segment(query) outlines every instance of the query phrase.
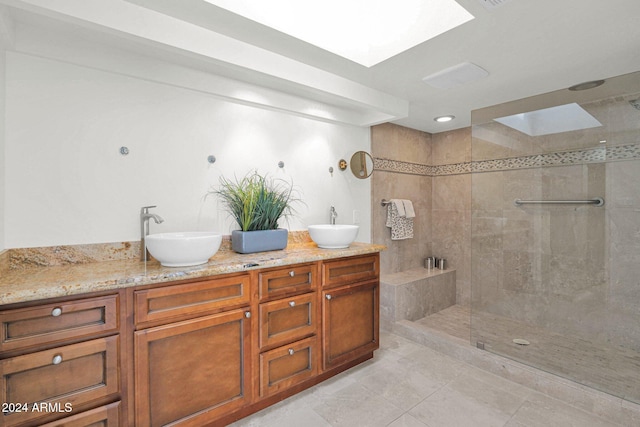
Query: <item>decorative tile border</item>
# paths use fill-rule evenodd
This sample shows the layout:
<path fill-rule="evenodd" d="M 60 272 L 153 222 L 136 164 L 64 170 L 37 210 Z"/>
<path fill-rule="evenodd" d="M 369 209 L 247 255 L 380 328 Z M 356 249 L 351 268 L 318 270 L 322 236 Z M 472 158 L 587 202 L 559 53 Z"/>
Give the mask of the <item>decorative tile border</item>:
<path fill-rule="evenodd" d="M 640 143 L 624 145 L 558 152 L 490 160 L 476 161 L 434 166 L 381 158 L 374 158 L 374 170 L 426 176 L 441 176 L 481 172 L 499 171 L 540 167 L 571 165 L 591 163 L 599 163 L 607 161 L 640 159 Z"/>
<path fill-rule="evenodd" d="M 374 170 L 386 171 L 405 174 L 420 175 L 430 176 L 433 175 L 434 167 L 422 164 L 413 163 L 396 160 L 380 158 L 374 158 Z"/>
<path fill-rule="evenodd" d="M 640 144 L 629 144 L 631 145 L 626 145 L 607 147 L 607 160 L 623 160 L 636 159 L 640 158 Z"/>

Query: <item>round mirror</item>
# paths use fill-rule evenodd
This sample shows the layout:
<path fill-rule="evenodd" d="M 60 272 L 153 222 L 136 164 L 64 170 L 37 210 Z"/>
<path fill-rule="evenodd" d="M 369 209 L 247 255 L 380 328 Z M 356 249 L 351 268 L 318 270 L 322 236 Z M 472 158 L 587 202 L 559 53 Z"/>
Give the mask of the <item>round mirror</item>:
<path fill-rule="evenodd" d="M 360 179 L 364 179 L 369 177 L 373 171 L 373 160 L 372 156 L 368 153 L 364 151 L 358 151 L 353 154 L 350 161 L 350 167 L 352 172 L 356 177 Z"/>

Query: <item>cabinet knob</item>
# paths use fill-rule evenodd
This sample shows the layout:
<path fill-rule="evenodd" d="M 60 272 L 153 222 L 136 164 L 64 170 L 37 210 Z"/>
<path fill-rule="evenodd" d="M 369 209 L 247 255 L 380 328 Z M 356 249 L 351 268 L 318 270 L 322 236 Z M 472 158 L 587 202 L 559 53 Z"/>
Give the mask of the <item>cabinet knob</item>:
<path fill-rule="evenodd" d="M 293 355 L 294 354 L 294 350 L 290 348 L 289 350 L 288 348 L 288 353 L 289 355 Z"/>
<path fill-rule="evenodd" d="M 295 276 L 295 272 L 294 271 L 290 271 L 289 274 L 290 277 L 294 277 Z"/>
<path fill-rule="evenodd" d="M 296 305 L 295 301 L 290 301 L 289 304 L 290 307 L 294 307 Z"/>
<path fill-rule="evenodd" d="M 53 357 L 52 362 L 53 365 L 57 365 L 61 363 L 63 360 L 62 356 L 58 354 Z"/>
<path fill-rule="evenodd" d="M 62 313 L 62 308 L 58 307 L 57 307 L 52 310 L 51 314 L 53 317 L 57 317 L 61 315 Z"/>
<path fill-rule="evenodd" d="M 249 311 L 245 312 L 245 316 L 246 318 L 250 318 L 251 317 L 251 313 L 252 312 Z"/>
<path fill-rule="evenodd" d="M 333 297 L 329 294 L 328 294 L 325 296 L 327 300 L 331 300 L 332 298 Z"/>

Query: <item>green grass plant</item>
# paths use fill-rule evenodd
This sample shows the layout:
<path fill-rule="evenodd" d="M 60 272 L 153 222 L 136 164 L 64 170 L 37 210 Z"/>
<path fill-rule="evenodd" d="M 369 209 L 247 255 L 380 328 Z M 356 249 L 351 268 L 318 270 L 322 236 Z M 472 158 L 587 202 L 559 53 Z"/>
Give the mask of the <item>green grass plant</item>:
<path fill-rule="evenodd" d="M 233 180 L 220 176 L 220 187 L 210 192 L 221 198 L 226 209 L 236 222 L 242 231 L 270 230 L 277 229 L 280 218 L 293 214 L 292 203 L 299 200 L 295 198 L 292 184 L 280 179 L 275 179 L 263 176 L 254 171 L 239 179 L 235 176 Z"/>

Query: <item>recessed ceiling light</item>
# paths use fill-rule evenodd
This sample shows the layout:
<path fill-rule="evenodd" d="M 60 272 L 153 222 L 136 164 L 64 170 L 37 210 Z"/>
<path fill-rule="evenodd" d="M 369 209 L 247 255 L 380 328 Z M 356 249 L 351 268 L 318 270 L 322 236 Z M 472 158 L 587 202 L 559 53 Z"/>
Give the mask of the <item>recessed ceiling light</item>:
<path fill-rule="evenodd" d="M 336 54 L 368 67 L 372 66 L 467 22 L 475 18 L 454 0 L 404 0 L 400 2 L 377 1 L 371 3 L 361 0 L 324 0 L 320 1 L 280 0 L 261 1 L 251 0 L 204 0 L 210 3 Z"/>
<path fill-rule="evenodd" d="M 456 117 L 452 115 L 447 115 L 445 116 L 441 116 L 434 118 L 434 121 L 441 123 L 448 122 L 454 119 Z"/>
<path fill-rule="evenodd" d="M 594 80 L 596 81 L 591 81 L 578 84 L 575 85 L 568 88 L 571 91 L 579 91 L 586 90 L 601 86 L 601 85 L 605 83 L 605 80 Z"/>

